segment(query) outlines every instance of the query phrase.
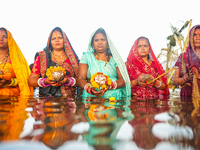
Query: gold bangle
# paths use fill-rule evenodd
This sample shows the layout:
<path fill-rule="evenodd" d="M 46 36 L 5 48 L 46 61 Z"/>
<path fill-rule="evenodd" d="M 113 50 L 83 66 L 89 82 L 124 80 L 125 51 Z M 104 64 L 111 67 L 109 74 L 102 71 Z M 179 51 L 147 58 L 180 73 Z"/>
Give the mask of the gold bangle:
<path fill-rule="evenodd" d="M 12 86 L 17 86 L 18 84 L 18 82 L 16 78 L 13 78 L 14 82 L 14 85 Z"/>
<path fill-rule="evenodd" d="M 8 85 L 6 86 L 16 86 L 18 83 L 16 78 L 11 78 L 11 83 Z"/>
<path fill-rule="evenodd" d="M 12 86 L 14 81 L 13 82 L 13 78 L 9 79 L 11 80 L 11 83 L 6 86 Z"/>

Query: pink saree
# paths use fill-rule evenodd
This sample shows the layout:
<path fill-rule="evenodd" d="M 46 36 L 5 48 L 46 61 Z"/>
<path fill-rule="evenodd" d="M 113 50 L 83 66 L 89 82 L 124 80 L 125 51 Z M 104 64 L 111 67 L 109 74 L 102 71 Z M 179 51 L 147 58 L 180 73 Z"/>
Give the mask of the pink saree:
<path fill-rule="evenodd" d="M 189 37 L 189 44 L 186 50 L 186 52 L 182 53 L 179 57 L 175 65 L 175 66 L 179 67 L 179 76 L 182 77 L 189 72 L 189 67 L 191 66 L 195 67 L 198 71 L 199 73 L 200 71 L 200 59 L 198 55 L 196 54 L 194 42 L 194 33 L 196 28 L 200 28 L 200 25 L 196 25 L 190 30 Z M 195 78 L 194 79 L 194 75 L 192 80 L 185 82 L 191 84 L 191 86 L 185 85 L 185 83 L 182 87 L 180 94 L 182 96 L 191 96 L 196 93 L 192 92 L 194 88 L 195 89 L 194 92 L 199 92 L 200 80 Z"/>

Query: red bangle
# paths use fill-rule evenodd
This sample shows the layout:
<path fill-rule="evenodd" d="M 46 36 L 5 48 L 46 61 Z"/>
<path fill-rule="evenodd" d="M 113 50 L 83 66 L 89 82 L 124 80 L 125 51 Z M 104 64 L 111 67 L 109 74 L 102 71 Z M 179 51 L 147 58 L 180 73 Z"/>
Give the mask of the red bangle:
<path fill-rule="evenodd" d="M 111 85 L 108 87 L 109 91 L 111 89 L 116 89 L 117 87 L 117 82 L 116 81 L 112 81 Z"/>
<path fill-rule="evenodd" d="M 188 74 L 185 74 L 182 78 L 183 81 L 186 82 L 189 80 Z"/>

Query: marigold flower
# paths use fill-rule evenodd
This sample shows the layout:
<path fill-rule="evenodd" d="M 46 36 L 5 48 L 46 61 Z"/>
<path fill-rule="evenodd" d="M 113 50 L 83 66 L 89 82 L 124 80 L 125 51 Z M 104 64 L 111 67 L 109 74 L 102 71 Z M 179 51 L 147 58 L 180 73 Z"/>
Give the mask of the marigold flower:
<path fill-rule="evenodd" d="M 64 74 L 66 74 L 66 72 L 65 68 L 63 68 L 59 66 L 50 66 L 46 71 L 46 75 L 49 79 L 50 80 L 54 80 L 52 76 L 52 73 L 58 71 L 63 71 Z"/>
<path fill-rule="evenodd" d="M 101 88 L 107 90 L 107 86 L 111 85 L 112 82 L 109 76 L 106 75 L 101 72 L 96 72 L 98 73 L 95 73 L 92 75 L 90 80 L 91 82 L 92 87 L 100 89 L 98 88 Z M 98 75 L 103 77 L 104 79 L 105 83 L 106 84 L 100 85 L 95 81 L 95 77 L 99 76 Z M 105 81 L 105 77 L 106 77 L 106 81 Z"/>

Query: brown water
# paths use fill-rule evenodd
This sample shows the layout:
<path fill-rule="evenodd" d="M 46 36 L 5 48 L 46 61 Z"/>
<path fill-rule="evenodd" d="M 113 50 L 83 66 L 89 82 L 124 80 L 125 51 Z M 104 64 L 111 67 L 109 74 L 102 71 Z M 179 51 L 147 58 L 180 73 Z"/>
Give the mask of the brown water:
<path fill-rule="evenodd" d="M 182 149 L 187 150 L 191 150 L 200 149 L 200 112 L 199 105 L 200 99 L 184 98 L 180 98 L 177 93 L 171 93 L 170 97 L 162 100 L 158 99 L 141 99 L 131 98 L 131 100 L 112 100 L 100 98 L 63 98 L 27 97 L 0 97 L 0 150 L 8 150 L 12 149 L 19 150 L 40 150 L 55 149 L 64 150 L 68 149 L 77 150 L 104 150 L 108 150 L 112 149 L 119 150 L 148 149 L 165 150 L 178 150 Z"/>

